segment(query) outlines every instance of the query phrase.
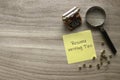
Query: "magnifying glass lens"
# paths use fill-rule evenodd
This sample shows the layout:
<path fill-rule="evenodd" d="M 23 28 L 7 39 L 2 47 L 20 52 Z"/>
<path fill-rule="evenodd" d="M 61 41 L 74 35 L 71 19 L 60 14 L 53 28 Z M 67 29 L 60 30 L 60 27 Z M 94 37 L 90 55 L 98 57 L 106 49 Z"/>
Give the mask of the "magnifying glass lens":
<path fill-rule="evenodd" d="M 105 14 L 102 14 L 104 13 L 100 11 L 102 10 L 97 9 L 99 10 L 95 9 L 91 9 L 93 10 L 90 10 L 86 17 L 87 17 L 87 22 L 93 26 L 91 27 L 96 27 L 102 25 L 104 23 L 105 19 Z"/>

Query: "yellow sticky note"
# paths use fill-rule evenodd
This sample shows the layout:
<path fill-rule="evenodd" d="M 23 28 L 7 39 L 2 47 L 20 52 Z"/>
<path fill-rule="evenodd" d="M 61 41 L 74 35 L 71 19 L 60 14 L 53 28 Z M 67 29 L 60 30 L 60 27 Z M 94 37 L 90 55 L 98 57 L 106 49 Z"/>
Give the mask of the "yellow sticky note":
<path fill-rule="evenodd" d="M 79 62 L 83 61 L 90 60 L 94 57 L 96 57 L 96 54 L 93 41 L 92 34 L 90 30 L 85 30 L 87 31 L 84 31 L 76 33 L 65 35 L 63 35 L 63 38 L 65 49 L 68 62 L 68 64 Z"/>

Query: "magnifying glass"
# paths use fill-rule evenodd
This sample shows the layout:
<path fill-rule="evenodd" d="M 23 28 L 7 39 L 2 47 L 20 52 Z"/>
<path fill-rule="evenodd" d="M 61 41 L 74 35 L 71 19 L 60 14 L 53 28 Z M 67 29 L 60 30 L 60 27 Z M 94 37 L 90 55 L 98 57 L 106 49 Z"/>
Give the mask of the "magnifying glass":
<path fill-rule="evenodd" d="M 103 27 L 106 17 L 106 13 L 105 13 L 104 9 L 98 6 L 94 6 L 90 8 L 89 8 L 86 14 L 86 23 L 91 27 L 99 30 L 102 34 L 106 41 L 106 42 L 114 55 L 118 52 L 117 51 L 114 46 L 108 35 L 106 31 Z"/>

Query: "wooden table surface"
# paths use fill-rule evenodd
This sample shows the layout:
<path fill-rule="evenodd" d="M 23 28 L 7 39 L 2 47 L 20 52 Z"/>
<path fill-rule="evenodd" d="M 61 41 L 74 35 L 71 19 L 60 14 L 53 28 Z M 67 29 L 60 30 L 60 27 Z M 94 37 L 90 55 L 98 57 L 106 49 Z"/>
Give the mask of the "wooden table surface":
<path fill-rule="evenodd" d="M 0 80 L 120 80 L 120 33 L 119 35 L 120 29 L 120 0 L 0 0 Z M 67 64 L 67 61 L 62 37 L 64 34 L 68 34 L 82 31 L 87 30 L 91 30 L 87 26 L 85 22 L 85 14 L 88 8 L 92 6 L 96 6 L 96 5 L 104 8 L 106 12 L 107 16 L 106 21 L 104 26 L 108 33 L 112 41 L 117 49 L 117 55 L 112 58 L 111 63 L 111 64 L 107 66 L 105 65 L 99 70 L 97 70 L 95 66 L 97 64 L 97 60 L 96 62 L 92 64 L 93 66 L 91 69 L 87 68 L 83 69 L 80 71 L 78 70 L 78 66 L 83 64 L 84 63 L 88 64 L 91 62 L 84 62 L 73 64 Z M 61 18 L 62 14 L 74 6 L 77 6 L 81 8 L 80 12 L 82 19 L 82 25 L 73 31 L 72 32 L 67 30 L 64 25 Z M 102 47 L 100 42 L 104 41 L 99 31 L 95 30 L 92 30 L 96 52 L 99 57 L 100 53 L 100 50 L 105 49 L 107 54 L 111 54 L 110 50 L 106 44 Z"/>

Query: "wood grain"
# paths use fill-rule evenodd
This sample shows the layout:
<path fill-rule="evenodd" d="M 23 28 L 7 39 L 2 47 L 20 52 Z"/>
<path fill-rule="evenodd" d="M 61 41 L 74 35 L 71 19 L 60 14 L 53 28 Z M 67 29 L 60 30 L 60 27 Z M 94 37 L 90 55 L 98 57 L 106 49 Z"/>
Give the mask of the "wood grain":
<path fill-rule="evenodd" d="M 120 28 L 120 0 L 0 0 L 0 80 L 89 80 L 120 80 L 120 52 L 120 36 L 119 32 Z M 91 69 L 84 69 L 80 71 L 78 69 L 78 65 L 82 65 L 84 63 L 79 63 L 68 65 L 67 63 L 63 42 L 62 37 L 65 33 L 66 34 L 82 31 L 90 28 L 87 27 L 84 20 L 85 16 L 85 14 L 88 8 L 95 5 L 103 7 L 105 9 L 107 16 L 106 22 L 104 26 L 107 31 L 109 34 L 111 39 L 116 47 L 118 51 L 117 55 L 111 60 L 111 64 L 109 65 L 107 69 L 104 67 L 99 70 L 96 69 L 95 65 L 96 63 L 92 64 L 95 66 Z M 82 26 L 71 32 L 67 30 L 66 30 L 61 18 L 62 14 L 74 6 L 77 6 L 81 8 L 80 12 L 82 19 Z M 111 55 L 111 53 L 106 43 L 104 47 L 101 47 L 101 41 L 105 41 L 104 40 L 101 36 L 100 32 L 95 30 L 92 30 L 95 46 L 98 57 L 101 49 L 105 48 L 107 53 Z M 85 62 L 89 64 L 91 62 Z"/>

